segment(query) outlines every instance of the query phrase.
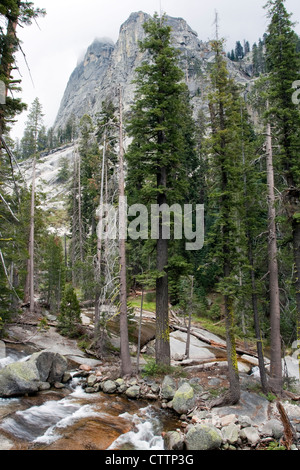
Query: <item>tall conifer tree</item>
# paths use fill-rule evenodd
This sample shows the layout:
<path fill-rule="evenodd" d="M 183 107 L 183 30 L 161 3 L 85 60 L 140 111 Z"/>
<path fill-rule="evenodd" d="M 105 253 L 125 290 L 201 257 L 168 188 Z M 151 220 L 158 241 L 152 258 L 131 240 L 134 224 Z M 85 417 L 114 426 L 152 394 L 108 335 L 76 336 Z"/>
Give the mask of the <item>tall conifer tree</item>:
<path fill-rule="evenodd" d="M 185 86 L 182 80 L 184 76 L 177 63 L 178 54 L 172 46 L 171 29 L 167 24 L 165 16 L 160 18 L 157 14 L 143 26 L 147 37 L 141 44 L 141 51 L 148 53 L 148 59 L 137 71 L 137 84 L 136 101 L 133 107 L 128 129 L 129 135 L 134 138 L 127 154 L 128 168 L 128 184 L 137 198 L 136 202 L 147 204 L 155 203 L 159 206 L 166 204 L 179 203 L 183 201 L 188 188 L 187 181 L 187 152 L 185 141 L 187 134 L 183 117 L 187 112 Z M 169 254 L 169 240 L 164 239 L 162 235 L 162 217 L 159 221 L 159 233 L 156 242 L 156 268 L 155 272 L 156 282 L 156 362 L 170 365 L 169 323 L 168 316 L 169 290 L 168 268 L 170 263 Z M 134 187 L 138 188 L 138 193 L 134 191 Z"/>
<path fill-rule="evenodd" d="M 284 182 L 283 193 L 284 206 L 291 230 L 294 256 L 294 281 L 297 311 L 298 329 L 298 340 L 300 336 L 300 255 L 300 165 L 299 151 L 300 141 L 300 115 L 299 108 L 293 102 L 292 96 L 294 91 L 293 83 L 300 78 L 300 54 L 297 50 L 298 38 L 294 31 L 291 16 L 286 10 L 284 0 L 269 0 L 266 5 L 270 22 L 266 39 L 266 54 L 269 88 L 268 98 L 270 104 L 269 117 L 272 124 L 273 135 L 279 145 L 278 163 L 276 165 L 277 172 L 281 175 Z"/>
<path fill-rule="evenodd" d="M 223 54 L 223 42 L 215 39 L 212 43 L 212 49 L 215 54 L 215 59 L 211 73 L 211 92 L 209 96 L 210 121 L 211 135 L 208 143 L 210 172 L 209 170 L 210 185 L 208 189 L 208 196 L 210 213 L 215 219 L 206 237 L 211 246 L 214 260 L 220 268 L 220 279 L 218 289 L 224 298 L 228 368 L 229 372 L 230 386 L 229 393 L 214 402 L 214 405 L 229 403 L 237 403 L 240 398 L 240 389 L 234 330 L 235 322 L 234 308 L 239 289 L 236 270 L 242 263 L 245 250 L 245 234 L 241 222 L 244 216 L 243 183 L 243 170 L 241 154 L 242 137 L 241 132 L 240 98 L 237 88 L 232 79 L 230 79 Z"/>

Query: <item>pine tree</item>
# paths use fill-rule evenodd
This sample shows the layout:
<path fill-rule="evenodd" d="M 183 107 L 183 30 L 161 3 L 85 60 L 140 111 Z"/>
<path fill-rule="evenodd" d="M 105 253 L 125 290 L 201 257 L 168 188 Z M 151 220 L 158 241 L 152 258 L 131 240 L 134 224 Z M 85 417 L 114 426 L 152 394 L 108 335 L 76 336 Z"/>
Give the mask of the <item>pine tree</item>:
<path fill-rule="evenodd" d="M 42 295 L 46 304 L 49 308 L 51 312 L 56 313 L 59 311 L 60 304 L 65 285 L 65 268 L 63 248 L 61 239 L 56 235 L 50 235 L 46 238 L 43 253 L 43 259 L 44 283 L 42 291 Z"/>
<path fill-rule="evenodd" d="M 242 265 L 241 270 L 241 281 L 244 286 L 244 291 L 241 295 L 240 309 L 249 311 L 249 315 L 247 315 L 246 322 L 253 319 L 254 328 L 256 339 L 260 375 L 263 392 L 267 393 L 269 389 L 265 366 L 260 315 L 260 310 L 259 294 L 261 294 L 261 290 L 259 281 L 261 257 L 257 255 L 257 240 L 262 232 L 264 232 L 266 223 L 266 209 L 263 203 L 265 198 L 261 196 L 266 193 L 266 186 L 264 183 L 264 174 L 256 162 L 257 158 L 257 154 L 263 143 L 261 136 L 256 134 L 247 109 L 245 101 L 240 100 L 241 120 L 239 141 L 241 141 L 241 148 L 244 189 L 243 187 L 244 211 L 242 216 L 245 233 L 246 243 L 245 249 L 247 262 Z"/>
<path fill-rule="evenodd" d="M 272 123 L 274 139 L 279 146 L 279 161 L 276 165 L 276 171 L 280 173 L 284 182 L 283 197 L 286 214 L 291 229 L 294 258 L 294 264 L 293 268 L 298 327 L 298 338 L 299 340 L 300 322 L 300 208 L 299 200 L 300 192 L 300 163 L 299 156 L 300 134 L 300 115 L 299 110 L 292 100 L 293 88 L 293 82 L 300 79 L 300 55 L 297 51 L 298 38 L 293 29 L 291 18 L 284 5 L 285 1 L 277 0 L 269 0 L 266 5 L 270 22 L 266 39 L 266 54 L 269 89 L 268 98 L 270 105 L 269 118 Z"/>
<path fill-rule="evenodd" d="M 209 194 L 209 208 L 214 220 L 206 237 L 208 243 L 210 243 L 214 261 L 219 267 L 219 274 L 221 278 L 217 288 L 224 298 L 228 366 L 230 382 L 230 388 L 228 394 L 216 401 L 216 404 L 225 403 L 237 403 L 240 398 L 240 389 L 235 340 L 235 325 L 236 317 L 234 311 L 236 299 L 239 295 L 240 286 L 237 281 L 237 271 L 244 260 L 245 235 L 243 224 L 244 210 L 243 187 L 243 169 L 241 155 L 241 131 L 240 98 L 235 84 L 229 76 L 225 61 L 222 53 L 223 41 L 212 41 L 212 49 L 215 53 L 215 60 L 211 73 L 211 91 L 209 100 L 211 136 L 208 143 L 209 159 L 209 172 L 210 184 L 208 188 Z"/>
<path fill-rule="evenodd" d="M 5 85 L 5 94 L 6 101 L 5 105 L 0 105 L 0 135 L 7 131 L 15 116 L 23 111 L 27 106 L 18 98 L 14 98 L 14 92 L 20 90 L 19 86 L 19 81 L 13 79 L 12 74 L 15 63 L 15 53 L 20 46 L 19 40 L 17 34 L 17 30 L 18 26 L 30 25 L 35 18 L 45 15 L 45 9 L 35 8 L 33 2 L 14 0 L 4 0 L 0 6 L 0 14 L 1 22 L 0 31 L 1 35 L 0 40 L 0 55 L 1 59 L 0 66 L 0 79 Z M 12 98 L 8 92 L 7 91 L 12 91 Z"/>
<path fill-rule="evenodd" d="M 60 309 L 60 313 L 58 316 L 58 328 L 63 335 L 70 337 L 74 337 L 78 336 L 78 327 L 81 325 L 80 307 L 78 299 L 75 291 L 73 287 L 70 285 L 66 287 L 62 300 Z"/>
<path fill-rule="evenodd" d="M 42 126 L 42 120 L 43 116 L 42 111 L 42 107 L 37 97 L 33 102 L 29 113 L 26 127 L 31 134 L 33 143 L 31 157 L 32 155 L 32 173 L 31 196 L 30 219 L 29 253 L 28 268 L 27 285 L 25 289 L 25 304 L 28 300 L 30 303 L 30 311 L 33 312 L 35 307 L 34 304 L 34 270 L 35 230 L 35 221 L 36 189 L 36 164 L 38 156 L 38 133 Z"/>
<path fill-rule="evenodd" d="M 250 46 L 249 41 L 244 41 L 244 52 L 246 56 L 250 51 Z"/>
<path fill-rule="evenodd" d="M 244 49 L 240 41 L 238 41 L 236 42 L 235 51 L 235 60 L 238 61 L 243 59 L 244 55 Z"/>
<path fill-rule="evenodd" d="M 280 394 L 282 390 L 282 368 L 281 347 L 280 324 L 280 298 L 279 289 L 277 235 L 276 222 L 275 191 L 272 142 L 271 125 L 267 123 L 266 151 L 268 194 L 268 252 L 269 274 L 270 309 L 271 343 L 270 372 L 270 386 L 273 392 Z"/>
<path fill-rule="evenodd" d="M 118 241 L 111 237 L 102 236 L 104 229 L 113 230 L 113 227 L 107 227 L 104 221 L 105 215 L 102 208 L 106 204 L 113 206 L 118 206 L 118 199 L 117 144 L 120 143 L 118 137 L 118 123 L 117 110 L 113 102 L 109 98 L 103 102 L 101 111 L 97 116 L 96 132 L 100 151 L 100 155 L 98 166 L 100 171 L 99 180 L 97 187 L 97 216 L 98 220 L 95 262 L 94 276 L 95 282 L 95 310 L 94 347 L 99 357 L 102 357 L 105 349 L 107 334 L 107 325 L 111 317 L 120 304 L 120 263 L 118 249 Z M 126 368 L 122 367 L 122 374 Z"/>
<path fill-rule="evenodd" d="M 149 58 L 137 71 L 137 87 L 136 98 L 129 122 L 128 131 L 133 140 L 126 156 L 128 164 L 128 186 L 131 200 L 145 204 L 157 203 L 159 207 L 165 204 L 179 203 L 183 201 L 188 189 L 187 169 L 185 159 L 185 132 L 183 116 L 187 113 L 186 109 L 185 86 L 182 81 L 183 75 L 178 65 L 178 55 L 171 44 L 171 29 L 166 23 L 165 17 L 160 18 L 157 14 L 144 25 L 146 37 L 141 46 L 141 52 L 147 52 Z M 163 239 L 162 234 L 162 220 L 160 216 L 158 240 L 148 242 L 156 252 L 156 264 L 155 268 L 156 278 L 156 362 L 170 365 L 169 323 L 168 319 L 170 248 L 169 240 Z"/>

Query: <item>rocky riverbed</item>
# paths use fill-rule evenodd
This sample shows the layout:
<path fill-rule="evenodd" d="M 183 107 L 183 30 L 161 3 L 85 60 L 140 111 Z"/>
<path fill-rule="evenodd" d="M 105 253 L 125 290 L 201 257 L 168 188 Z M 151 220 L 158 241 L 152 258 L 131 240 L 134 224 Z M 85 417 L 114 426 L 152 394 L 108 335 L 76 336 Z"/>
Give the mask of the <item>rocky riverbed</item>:
<path fill-rule="evenodd" d="M 151 355 L 152 347 L 151 341 L 144 345 L 141 360 L 141 373 L 129 378 L 120 377 L 120 364 L 117 354 L 102 360 L 91 357 L 78 348 L 76 341 L 61 337 L 54 326 L 41 330 L 27 320 L 9 327 L 10 338 L 6 346 L 12 341 L 20 344 L 14 347 L 27 350 L 21 361 L 15 356 L 11 362 L 18 364 L 6 364 L 5 344 L 0 342 L 0 358 L 3 364 L 0 373 L 0 392 L 2 387 L 0 402 L 0 448 L 41 448 L 61 450 L 107 449 L 112 448 L 126 449 L 207 450 L 222 449 L 226 450 L 245 449 L 285 448 L 286 429 L 277 402 L 261 394 L 259 377 L 254 372 L 258 359 L 250 352 L 239 350 L 239 362 L 241 389 L 241 400 L 237 405 L 229 407 L 210 408 L 211 400 L 228 389 L 229 385 L 224 341 L 208 332 L 197 328 L 193 329 L 190 359 L 184 359 L 185 334 L 180 325 L 171 332 L 171 342 L 173 373 L 165 376 L 147 376 L 147 355 Z M 292 449 L 298 449 L 300 434 L 300 405 L 283 399 L 282 404 L 294 435 Z M 12 387 L 12 383 L 24 388 L 17 393 Z M 5 379 L 11 391 L 3 393 Z M 19 381 L 11 378 L 17 376 L 12 370 L 18 371 L 21 376 Z M 152 333 L 148 321 L 147 330 L 150 338 Z M 299 395 L 299 383 L 296 379 L 297 392 Z M 29 375 L 24 380 L 26 370 Z M 136 354 L 133 350 L 133 362 Z M 13 398 L 15 394 L 22 398 Z"/>
<path fill-rule="evenodd" d="M 86 393 L 93 394 L 101 391 L 107 394 L 117 396 L 122 395 L 131 400 L 140 399 L 153 402 L 163 410 L 169 410 L 178 419 L 179 426 L 163 434 L 165 450 L 213 450 L 217 449 L 232 450 L 249 450 L 271 448 L 284 448 L 285 431 L 281 416 L 276 401 L 270 401 L 259 392 L 259 381 L 254 377 L 244 373 L 241 374 L 241 400 L 237 405 L 233 406 L 214 408 L 209 409 L 209 403 L 216 393 L 220 393 L 228 387 L 227 368 L 223 365 L 213 363 L 208 366 L 203 366 L 201 371 L 178 378 L 169 375 L 159 378 L 143 377 L 139 376 L 126 379 L 114 377 L 117 371 L 102 368 L 93 370 L 88 366 L 81 366 L 81 370 L 77 374 L 82 380 L 82 386 Z M 283 407 L 295 432 L 295 439 L 291 449 L 296 450 L 300 447 L 300 405 L 285 401 Z"/>

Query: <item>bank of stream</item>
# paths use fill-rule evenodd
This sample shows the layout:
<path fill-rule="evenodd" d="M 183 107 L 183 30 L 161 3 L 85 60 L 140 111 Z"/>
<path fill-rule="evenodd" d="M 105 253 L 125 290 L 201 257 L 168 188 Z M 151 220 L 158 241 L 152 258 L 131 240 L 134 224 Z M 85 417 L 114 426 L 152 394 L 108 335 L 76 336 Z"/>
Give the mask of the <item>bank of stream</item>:
<path fill-rule="evenodd" d="M 125 450 L 143 450 L 147 449 L 158 450 L 164 448 L 162 433 L 177 427 L 178 423 L 175 417 L 167 410 L 163 410 L 150 403 L 140 400 L 131 400 L 123 396 L 105 394 L 101 392 L 94 394 L 87 394 L 81 386 L 78 378 L 73 377 L 68 386 L 61 390 L 49 390 L 41 392 L 37 395 L 10 399 L 0 399 L 0 450 L 26 450 L 30 449 L 41 450 L 105 450 L 111 448 Z M 0 360 L 0 368 L 11 362 L 18 361 L 28 356 L 32 351 L 22 346 L 7 349 L 6 357 Z"/>
<path fill-rule="evenodd" d="M 68 370 L 72 378 L 59 386 L 52 386 L 33 395 L 16 398 L 0 398 L 0 450 L 106 450 L 110 449 L 131 450 L 163 450 L 167 444 L 165 433 L 171 434 L 187 445 L 188 430 L 197 429 L 197 424 L 218 426 L 218 434 L 226 433 L 218 444 L 231 447 L 233 436 L 227 437 L 228 428 L 236 434 L 233 444 L 233 448 L 253 448 L 274 440 L 273 428 L 265 430 L 275 419 L 277 429 L 280 420 L 275 405 L 271 406 L 267 398 L 259 394 L 259 379 L 257 375 L 257 360 L 250 351 L 247 355 L 241 347 L 239 351 L 239 365 L 241 384 L 241 400 L 237 406 L 220 408 L 214 412 L 206 412 L 206 404 L 211 398 L 224 392 L 229 387 L 225 342 L 208 331 L 194 327 L 190 347 L 190 359 L 184 359 L 186 336 L 182 325 L 173 325 L 170 340 L 172 363 L 187 378 L 182 378 L 198 393 L 196 411 L 185 420 L 183 411 L 179 411 L 171 399 L 164 396 L 162 401 L 149 390 L 151 379 L 137 381 L 136 387 L 142 391 L 133 398 L 129 398 L 128 390 L 122 394 L 119 379 L 120 366 L 118 356 L 113 354 L 104 361 L 96 360 L 78 348 L 76 341 L 61 336 L 53 325 L 43 331 L 27 320 L 22 323 L 11 324 L 8 330 L 9 335 L 4 344 L 0 340 L 0 369 L 10 363 L 25 360 L 35 352 L 49 350 L 66 358 L 69 364 Z M 147 354 L 152 354 L 153 319 L 148 318 L 144 332 L 142 361 L 144 366 Z M 291 419 L 300 436 L 300 405 L 286 405 Z M 113 347 L 118 348 L 118 334 L 111 338 Z M 112 382 L 114 391 L 106 391 L 107 382 Z M 176 391 L 182 386 L 181 377 L 177 379 Z M 159 383 L 159 397 L 162 391 L 162 377 Z M 249 426 L 248 434 L 243 431 L 244 425 Z M 174 434 L 167 431 L 180 430 Z"/>

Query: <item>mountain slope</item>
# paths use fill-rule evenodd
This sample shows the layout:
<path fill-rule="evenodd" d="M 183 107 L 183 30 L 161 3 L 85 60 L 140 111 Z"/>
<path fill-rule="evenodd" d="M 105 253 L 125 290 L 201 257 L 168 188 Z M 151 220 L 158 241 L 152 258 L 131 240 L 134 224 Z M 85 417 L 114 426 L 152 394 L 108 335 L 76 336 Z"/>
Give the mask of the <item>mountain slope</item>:
<path fill-rule="evenodd" d="M 146 56 L 139 51 L 139 43 L 144 37 L 143 23 L 149 19 L 151 15 L 141 12 L 132 13 L 121 27 L 118 40 L 116 44 L 108 39 L 96 39 L 89 47 L 84 57 L 78 64 L 69 79 L 54 125 L 54 131 L 64 127 L 69 118 L 73 116 L 80 118 L 86 113 L 93 117 L 101 110 L 103 100 L 109 98 L 116 101 L 118 87 L 122 85 L 125 112 L 128 110 L 134 99 L 134 93 L 135 85 L 132 83 L 135 77 L 135 70 L 143 61 Z M 185 74 L 185 80 L 189 88 L 192 104 L 194 108 L 195 116 L 204 105 L 203 98 L 207 89 L 208 81 L 208 68 L 214 56 L 209 44 L 200 40 L 197 33 L 191 29 L 183 18 L 174 18 L 167 16 L 167 22 L 172 28 L 173 46 L 180 51 L 180 66 Z M 250 79 L 239 70 L 234 63 L 228 60 L 228 68 L 237 81 L 246 84 Z"/>

